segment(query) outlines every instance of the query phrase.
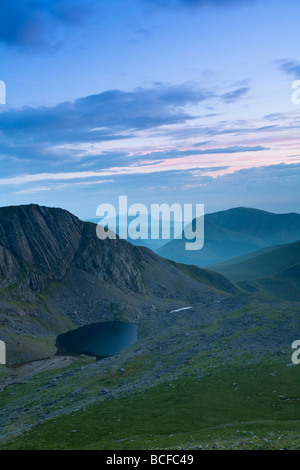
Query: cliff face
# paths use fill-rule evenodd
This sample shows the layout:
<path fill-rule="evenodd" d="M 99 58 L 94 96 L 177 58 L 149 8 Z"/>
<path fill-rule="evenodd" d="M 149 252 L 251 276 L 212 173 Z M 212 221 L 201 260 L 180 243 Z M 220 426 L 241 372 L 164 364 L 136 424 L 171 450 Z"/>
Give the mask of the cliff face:
<path fill-rule="evenodd" d="M 139 257 L 140 261 L 144 256 L 143 250 L 137 250 L 124 240 L 109 240 L 101 241 L 97 238 L 94 224 L 81 222 L 77 217 L 64 210 L 31 205 L 23 206 L 0 208 L 0 287 L 5 287 L 18 282 L 19 286 L 24 289 L 29 288 L 35 291 L 40 292 L 46 289 L 52 281 L 60 281 L 76 267 L 94 275 L 99 279 L 113 284 L 120 288 L 125 287 L 142 293 L 143 289 L 141 274 L 136 264 Z"/>
<path fill-rule="evenodd" d="M 29 287 L 36 291 L 43 291 L 51 281 L 58 281 L 64 277 L 77 250 L 82 232 L 82 222 L 67 212 L 60 209 L 52 209 L 35 205 L 0 208 L 0 259 L 2 279 L 1 284 L 6 286 L 18 281 L 21 287 L 25 288 Z"/>

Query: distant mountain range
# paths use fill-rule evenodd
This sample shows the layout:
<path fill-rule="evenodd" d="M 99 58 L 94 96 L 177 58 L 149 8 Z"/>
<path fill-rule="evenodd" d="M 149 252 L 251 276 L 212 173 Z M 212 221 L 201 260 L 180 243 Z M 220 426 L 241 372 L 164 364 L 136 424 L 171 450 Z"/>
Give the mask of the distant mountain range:
<path fill-rule="evenodd" d="M 143 246 L 148 248 L 154 251 L 156 251 L 168 242 L 162 238 L 162 228 L 161 219 L 154 219 L 149 213 L 148 218 L 148 228 L 147 232 L 149 237 L 146 239 L 143 238 L 133 239 L 128 235 L 126 239 L 127 241 L 136 246 Z M 156 227 L 158 227 L 159 233 L 159 238 L 157 239 L 151 238 L 151 223 Z M 127 216 L 127 226 L 120 226 L 127 231 L 131 222 L 135 221 L 136 216 Z M 170 233 L 171 239 L 173 239 L 174 229 L 174 220 L 170 220 Z M 86 221 L 96 224 L 101 223 L 101 218 L 91 218 Z M 117 214 L 116 221 L 116 228 L 115 232 L 119 235 L 120 231 L 119 217 Z M 183 228 L 183 223 L 177 222 L 175 225 L 178 234 Z M 138 226 L 137 231 L 141 230 Z"/>
<path fill-rule="evenodd" d="M 300 215 L 296 213 L 282 214 L 276 214 L 260 210 L 241 207 L 205 215 L 204 222 L 204 247 L 198 251 L 185 251 L 185 241 L 184 234 L 182 239 L 176 239 L 171 241 L 156 251 L 161 256 L 181 263 L 192 264 L 199 266 L 212 265 L 268 247 L 285 244 L 300 240 Z M 193 228 L 195 225 L 195 221 L 193 221 Z"/>

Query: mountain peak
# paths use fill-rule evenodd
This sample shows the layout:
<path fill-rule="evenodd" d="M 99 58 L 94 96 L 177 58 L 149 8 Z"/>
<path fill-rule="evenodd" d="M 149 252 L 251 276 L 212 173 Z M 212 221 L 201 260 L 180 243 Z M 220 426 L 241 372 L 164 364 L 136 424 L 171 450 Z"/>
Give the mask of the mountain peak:
<path fill-rule="evenodd" d="M 231 258 L 253 252 L 262 248 L 294 242 L 300 239 L 300 215 L 295 213 L 281 214 L 276 214 L 259 209 L 243 207 L 238 207 L 205 215 L 204 226 L 204 248 L 198 252 L 190 253 L 186 251 L 184 246 L 185 240 L 176 239 L 163 246 L 158 252 L 163 257 L 187 264 L 194 264 L 201 266 L 223 262 Z"/>

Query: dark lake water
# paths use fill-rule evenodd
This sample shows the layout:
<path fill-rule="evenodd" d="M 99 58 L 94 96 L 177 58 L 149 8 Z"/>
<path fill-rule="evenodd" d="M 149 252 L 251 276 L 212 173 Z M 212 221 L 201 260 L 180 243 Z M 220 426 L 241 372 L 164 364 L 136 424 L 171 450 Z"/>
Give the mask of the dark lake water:
<path fill-rule="evenodd" d="M 103 357 L 111 356 L 118 353 L 136 342 L 137 338 L 137 325 L 133 323 L 116 321 L 112 321 L 108 322 L 96 323 L 81 327 L 58 336 L 56 340 L 57 354 L 77 355 L 84 354 L 92 356 Z"/>

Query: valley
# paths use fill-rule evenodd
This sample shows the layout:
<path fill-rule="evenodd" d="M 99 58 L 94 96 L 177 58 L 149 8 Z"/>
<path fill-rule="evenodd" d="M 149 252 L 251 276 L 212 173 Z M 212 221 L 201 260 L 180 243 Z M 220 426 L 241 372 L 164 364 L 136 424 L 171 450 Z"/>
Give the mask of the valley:
<path fill-rule="evenodd" d="M 34 206 L 14 209 L 15 225 L 10 224 L 9 230 L 19 229 L 10 245 L 2 235 L 3 246 L 1 266 L 11 258 L 13 266 L 3 278 L 0 293 L 0 336 L 6 341 L 8 364 L 0 367 L 0 449 L 265 449 L 300 449 L 300 396 L 299 381 L 300 367 L 292 363 L 292 344 L 299 336 L 299 302 L 276 297 L 261 289 L 250 290 L 216 272 L 162 259 L 146 248 L 133 246 L 122 240 L 103 242 L 96 238 L 93 224 L 81 222 L 62 211 Z M 137 341 L 118 353 L 100 360 L 84 355 L 70 357 L 58 355 L 55 343 L 58 335 L 85 325 L 108 321 L 134 322 L 137 326 Z M 61 271 L 55 271 L 56 264 L 42 247 L 44 242 L 37 233 L 44 231 L 54 217 L 58 228 L 67 223 L 71 233 L 76 234 L 74 246 L 60 245 L 60 232 L 53 231 L 47 245 L 66 253 Z M 24 216 L 32 220 L 32 230 L 28 221 L 20 228 Z M 5 228 L 2 215 L 0 226 L 3 235 Z"/>

